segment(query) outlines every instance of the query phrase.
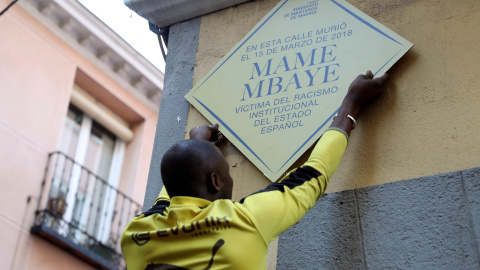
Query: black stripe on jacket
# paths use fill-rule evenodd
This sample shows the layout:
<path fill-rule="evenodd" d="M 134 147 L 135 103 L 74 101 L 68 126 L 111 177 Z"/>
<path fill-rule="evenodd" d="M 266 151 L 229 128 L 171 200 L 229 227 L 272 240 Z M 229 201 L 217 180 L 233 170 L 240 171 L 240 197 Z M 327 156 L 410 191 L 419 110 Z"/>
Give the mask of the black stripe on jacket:
<path fill-rule="evenodd" d="M 264 192 L 275 191 L 279 191 L 284 192 L 286 186 L 290 189 L 294 189 L 296 187 L 300 186 L 306 182 L 311 180 L 317 178 L 322 175 L 320 172 L 313 168 L 308 166 L 300 167 L 295 171 L 290 173 L 289 178 L 287 178 L 278 183 L 273 183 L 268 186 L 264 189 L 263 189 L 251 194 L 244 198 L 240 200 L 240 203 L 243 203 L 246 198 L 253 195 Z"/>
<path fill-rule="evenodd" d="M 153 214 L 163 214 L 166 209 L 166 208 L 170 206 L 170 201 L 164 200 L 160 200 L 156 202 L 154 206 L 153 206 L 148 210 L 144 212 L 138 216 L 143 215 L 146 217 L 147 217 Z"/>

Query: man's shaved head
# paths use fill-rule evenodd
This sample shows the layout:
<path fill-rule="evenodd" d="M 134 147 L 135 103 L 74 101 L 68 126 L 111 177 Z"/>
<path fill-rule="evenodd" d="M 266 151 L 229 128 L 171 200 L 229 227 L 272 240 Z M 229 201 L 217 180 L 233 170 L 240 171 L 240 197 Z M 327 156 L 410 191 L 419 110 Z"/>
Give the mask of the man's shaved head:
<path fill-rule="evenodd" d="M 179 196 L 189 196 L 205 198 L 204 194 L 209 192 L 216 193 L 214 189 L 212 191 L 209 183 L 212 173 L 231 179 L 228 173 L 228 165 L 219 150 L 211 143 L 205 140 L 184 140 L 171 147 L 164 155 L 161 164 L 161 171 L 162 179 L 170 197 Z"/>

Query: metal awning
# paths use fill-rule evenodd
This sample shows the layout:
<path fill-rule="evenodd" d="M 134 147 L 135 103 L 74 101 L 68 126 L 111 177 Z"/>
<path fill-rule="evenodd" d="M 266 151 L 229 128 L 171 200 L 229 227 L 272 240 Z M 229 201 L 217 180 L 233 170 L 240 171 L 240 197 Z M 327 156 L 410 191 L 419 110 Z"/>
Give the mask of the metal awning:
<path fill-rule="evenodd" d="M 124 4 L 134 11 L 140 16 L 144 18 L 154 25 L 159 28 L 167 26 L 190 19 L 222 9 L 242 3 L 251 0 L 167 0 L 169 1 L 161 0 L 124 0 Z"/>

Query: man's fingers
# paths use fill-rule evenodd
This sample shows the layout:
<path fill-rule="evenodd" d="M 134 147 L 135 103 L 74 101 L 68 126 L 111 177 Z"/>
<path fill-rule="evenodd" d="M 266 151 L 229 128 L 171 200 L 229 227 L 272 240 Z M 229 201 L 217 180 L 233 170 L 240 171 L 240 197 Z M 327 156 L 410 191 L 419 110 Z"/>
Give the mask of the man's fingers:
<path fill-rule="evenodd" d="M 212 130 L 213 131 L 214 131 L 218 130 L 219 126 L 219 125 L 220 124 L 216 123 L 208 127 Z"/>
<path fill-rule="evenodd" d="M 378 80 L 379 84 L 382 86 L 384 85 L 389 81 L 390 77 L 386 72 L 385 74 L 380 77 L 379 77 L 374 80 Z"/>
<path fill-rule="evenodd" d="M 372 79 L 373 78 L 373 74 L 371 70 L 368 70 L 365 76 L 366 79 Z"/>
<path fill-rule="evenodd" d="M 210 141 L 214 143 L 216 143 L 221 141 L 224 139 L 224 135 L 217 129 L 219 129 L 219 125 L 220 124 L 216 123 L 208 127 L 211 133 Z"/>

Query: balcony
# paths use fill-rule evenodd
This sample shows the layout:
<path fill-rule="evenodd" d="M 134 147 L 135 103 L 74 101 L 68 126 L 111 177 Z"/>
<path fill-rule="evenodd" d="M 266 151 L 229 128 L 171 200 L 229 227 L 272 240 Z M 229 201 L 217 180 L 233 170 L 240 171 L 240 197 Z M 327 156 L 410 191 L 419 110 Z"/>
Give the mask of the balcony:
<path fill-rule="evenodd" d="M 95 267 L 101 269 L 126 269 L 125 263 L 120 248 L 120 238 L 124 227 L 131 218 L 141 212 L 141 205 L 133 200 L 103 179 L 61 152 L 55 152 L 49 154 L 37 207 L 36 216 L 31 232 L 53 243 Z"/>

